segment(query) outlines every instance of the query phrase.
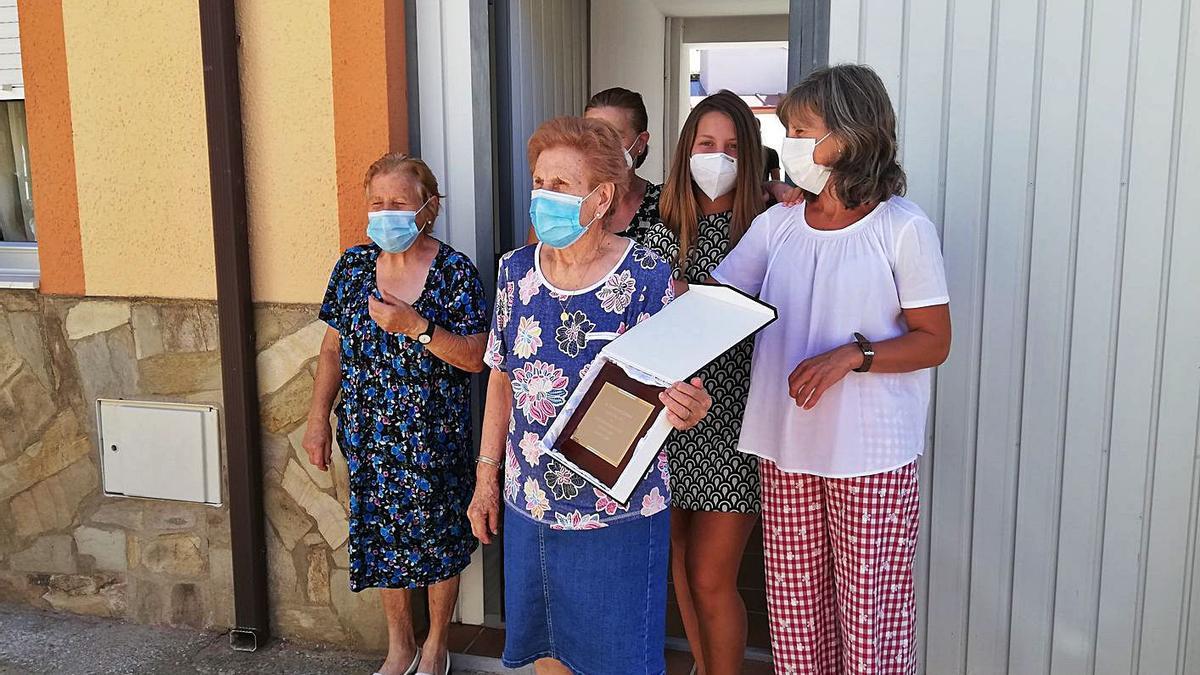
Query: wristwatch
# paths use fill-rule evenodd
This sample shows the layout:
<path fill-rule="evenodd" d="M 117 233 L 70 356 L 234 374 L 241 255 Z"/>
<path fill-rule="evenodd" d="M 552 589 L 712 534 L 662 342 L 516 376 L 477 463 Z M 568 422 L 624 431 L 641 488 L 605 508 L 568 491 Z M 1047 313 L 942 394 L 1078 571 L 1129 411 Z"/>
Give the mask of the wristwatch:
<path fill-rule="evenodd" d="M 418 335 L 417 340 L 421 345 L 427 345 L 432 341 L 432 337 L 436 326 L 431 320 L 427 320 L 427 327 L 422 333 Z"/>
<path fill-rule="evenodd" d="M 856 372 L 865 373 L 869 371 L 875 354 L 873 346 L 861 333 L 855 332 L 853 336 L 856 343 L 863 355 L 863 362 L 858 368 L 852 369 Z"/>

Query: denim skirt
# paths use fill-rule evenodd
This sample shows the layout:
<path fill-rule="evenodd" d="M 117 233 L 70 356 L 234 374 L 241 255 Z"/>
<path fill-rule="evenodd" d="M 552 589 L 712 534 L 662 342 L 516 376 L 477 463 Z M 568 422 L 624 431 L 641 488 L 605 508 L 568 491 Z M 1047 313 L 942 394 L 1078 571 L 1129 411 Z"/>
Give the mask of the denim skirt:
<path fill-rule="evenodd" d="M 664 651 L 670 516 L 668 509 L 649 517 L 632 518 L 604 528 L 580 531 L 555 530 L 506 507 L 504 526 L 504 557 L 506 641 L 502 661 L 507 668 L 518 668 L 545 657 L 555 658 L 579 675 L 659 675 L 665 672 Z"/>

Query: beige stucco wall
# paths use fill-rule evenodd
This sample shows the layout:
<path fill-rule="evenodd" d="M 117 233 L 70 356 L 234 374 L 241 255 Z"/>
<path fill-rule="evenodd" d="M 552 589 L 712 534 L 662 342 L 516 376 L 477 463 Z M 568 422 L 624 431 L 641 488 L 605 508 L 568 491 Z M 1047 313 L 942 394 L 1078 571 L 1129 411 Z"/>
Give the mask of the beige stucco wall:
<path fill-rule="evenodd" d="M 137 3 L 90 0 L 64 0 L 62 10 L 74 137 L 81 244 L 86 288 L 88 295 L 214 298 L 215 284 L 202 69 L 197 4 L 184 2 Z"/>
<path fill-rule="evenodd" d="M 73 130 L 81 254 L 86 295 L 211 299 L 216 295 L 202 66 L 197 5 L 185 2 L 143 3 L 91 0 L 63 0 L 63 28 Z M 320 301 L 331 267 L 340 253 L 329 0 L 300 0 L 293 2 L 239 2 L 237 7 L 241 44 L 242 104 L 254 300 L 263 302 L 308 303 Z"/>
<path fill-rule="evenodd" d="M 319 302 L 330 271 L 339 253 L 330 34 L 329 0 L 293 0 L 289 2 L 238 2 L 238 25 L 242 36 L 241 79 L 254 300 L 272 302 Z"/>

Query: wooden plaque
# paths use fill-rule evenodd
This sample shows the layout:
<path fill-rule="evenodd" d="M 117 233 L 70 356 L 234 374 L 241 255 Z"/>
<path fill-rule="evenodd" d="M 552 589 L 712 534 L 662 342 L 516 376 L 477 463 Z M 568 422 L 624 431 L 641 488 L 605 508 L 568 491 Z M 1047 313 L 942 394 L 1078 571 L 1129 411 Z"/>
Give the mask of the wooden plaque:
<path fill-rule="evenodd" d="M 578 406 L 572 414 L 555 444 L 556 450 L 609 488 L 614 486 L 628 464 L 634 449 L 653 424 L 664 407 L 658 396 L 665 388 L 639 382 L 629 376 L 616 363 L 606 362 Z"/>

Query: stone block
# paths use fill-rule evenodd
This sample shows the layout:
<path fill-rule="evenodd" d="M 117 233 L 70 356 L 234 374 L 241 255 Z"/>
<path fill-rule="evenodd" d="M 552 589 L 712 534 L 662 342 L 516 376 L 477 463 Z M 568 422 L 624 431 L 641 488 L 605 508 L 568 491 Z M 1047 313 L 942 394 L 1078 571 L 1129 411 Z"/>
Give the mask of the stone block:
<path fill-rule="evenodd" d="M 134 332 L 135 350 L 136 358 L 141 359 L 160 354 L 165 351 L 160 317 L 158 310 L 154 305 L 146 304 L 139 304 L 132 307 L 131 324 Z"/>
<path fill-rule="evenodd" d="M 52 421 L 39 441 L 7 463 L 0 466 L 0 502 L 7 500 L 39 482 L 60 471 L 91 452 L 93 448 L 87 436 L 81 434 L 74 414 L 68 410 L 61 413 Z"/>
<path fill-rule="evenodd" d="M 262 456 L 264 472 L 275 471 L 281 474 L 286 466 L 287 460 L 292 456 L 293 452 L 291 445 L 287 438 L 281 435 L 264 432 L 262 436 Z"/>
<path fill-rule="evenodd" d="M 40 314 L 29 312 L 7 314 L 7 320 L 10 330 L 4 338 L 11 336 L 11 344 L 14 351 L 24 360 L 47 389 L 53 389 L 48 364 L 48 350 L 44 341 L 43 330 Z M 0 367 L 0 380 L 4 380 Z"/>
<path fill-rule="evenodd" d="M 106 333 L 92 335 L 69 344 L 75 359 L 75 366 L 80 382 L 83 402 L 89 412 L 93 410 L 97 398 L 135 398 L 139 395 L 138 382 L 138 371 L 132 329 L 126 326 Z M 93 416 L 88 414 L 89 425 Z"/>
<path fill-rule="evenodd" d="M 284 547 L 279 538 L 269 528 L 266 532 L 268 581 L 271 591 L 272 605 L 301 601 L 298 585 L 298 577 L 294 559 L 291 552 Z"/>
<path fill-rule="evenodd" d="M 203 550 L 201 540 L 192 534 L 165 534 L 154 538 L 140 541 L 140 562 L 143 567 L 153 573 L 178 577 L 197 578 L 205 573 L 207 566 L 207 558 Z"/>
<path fill-rule="evenodd" d="M 122 578 L 111 575 L 54 575 L 50 577 L 47 591 L 42 597 L 56 610 L 103 617 L 118 618 L 125 617 L 127 610 L 127 587 Z"/>
<path fill-rule="evenodd" d="M 215 350 L 206 352 L 173 352 L 163 353 L 140 360 L 137 364 L 140 388 L 143 393 L 162 395 L 176 395 L 199 391 L 215 390 L 221 387 L 220 355 Z"/>
<path fill-rule="evenodd" d="M 283 386 L 260 401 L 260 409 L 261 425 L 267 432 L 280 433 L 306 419 L 311 402 L 314 378 L 306 372 L 302 372 Z"/>
<path fill-rule="evenodd" d="M 307 361 L 317 356 L 327 327 L 322 321 L 313 321 L 292 334 L 283 337 L 258 354 L 256 363 L 260 396 L 275 391 L 294 378 L 303 368 Z"/>
<path fill-rule="evenodd" d="M 348 544 L 332 551 L 331 556 L 334 566 L 338 568 L 345 569 L 349 569 L 349 563 Z"/>
<path fill-rule="evenodd" d="M 23 367 L 25 359 L 22 354 L 17 351 L 14 337 L 5 316 L 0 313 L 0 386 L 2 386 Z"/>
<path fill-rule="evenodd" d="M 132 501 L 120 498 L 108 498 L 112 500 L 104 503 L 86 519 L 89 523 L 115 525 L 124 529 L 136 531 L 141 530 L 143 526 L 144 508 L 146 502 Z"/>
<path fill-rule="evenodd" d="M 261 351 L 282 337 L 293 334 L 313 322 L 319 312 L 319 307 L 271 306 L 257 306 L 255 314 L 256 350 Z"/>
<path fill-rule="evenodd" d="M 11 569 L 18 571 L 58 574 L 72 574 L 76 572 L 76 560 L 71 535 L 46 535 L 36 539 L 32 545 L 23 551 L 13 554 L 9 559 Z"/>
<path fill-rule="evenodd" d="M 191 531 L 196 529 L 199 524 L 204 524 L 203 509 L 208 507 L 175 502 L 163 501 L 148 503 L 144 511 L 143 527 L 146 531 L 161 532 L 168 532 Z"/>
<path fill-rule="evenodd" d="M 130 303 L 123 301 L 99 300 L 85 300 L 68 310 L 64 326 L 69 340 L 78 340 L 88 336 L 107 331 L 129 322 L 131 314 Z"/>
<path fill-rule="evenodd" d="M 187 393 L 179 396 L 180 402 L 192 404 L 205 405 L 210 405 L 219 408 L 223 405 L 223 391 L 219 389 L 212 389 Z"/>
<path fill-rule="evenodd" d="M 268 521 L 277 534 L 283 547 L 290 552 L 297 544 L 312 528 L 312 521 L 304 510 L 277 484 L 278 476 L 277 472 L 269 472 L 268 481 L 264 488 L 264 507 Z"/>
<path fill-rule="evenodd" d="M 308 477 L 304 471 L 294 459 L 289 461 L 284 473 L 281 486 L 295 501 L 303 509 L 315 520 L 319 531 L 331 547 L 335 549 L 341 546 L 348 537 L 348 524 L 346 511 L 333 497 L 319 490 Z"/>
<path fill-rule="evenodd" d="M 41 296 L 37 290 L 18 289 L 0 289 L 0 308 L 7 312 L 35 312 L 40 310 L 38 302 Z"/>
<path fill-rule="evenodd" d="M 9 512 L 16 534 L 22 537 L 27 537 L 50 531 L 66 528 L 74 522 L 79 506 L 83 499 L 97 490 L 99 485 L 98 473 L 89 458 L 82 458 L 61 471 L 33 486 L 28 490 L 15 496 L 9 504 Z"/>
<path fill-rule="evenodd" d="M 105 571 L 124 571 L 128 568 L 127 553 L 127 540 L 126 533 L 120 530 L 112 531 L 86 526 L 80 526 L 74 530 L 74 537 L 79 554 L 92 556 L 94 569 Z"/>
<path fill-rule="evenodd" d="M 348 466 L 345 457 L 335 442 L 332 455 L 331 470 L 336 495 L 338 500 L 348 512 L 350 499 L 350 490 Z"/>
<path fill-rule="evenodd" d="M 307 547 L 307 554 L 306 593 L 309 601 L 316 604 L 328 605 L 330 601 L 330 565 L 326 547 L 322 541 L 321 545 Z"/>
<path fill-rule="evenodd" d="M 229 513 L 223 509 L 211 509 L 208 514 L 208 525 L 207 529 L 208 543 L 209 547 L 219 547 L 226 548 L 231 545 L 231 538 L 229 518 Z"/>
<path fill-rule="evenodd" d="M 307 452 L 302 445 L 307 426 L 306 422 L 302 423 L 288 434 L 288 439 L 293 449 L 296 459 L 306 471 L 313 482 L 318 487 L 325 490 L 333 489 L 333 480 L 330 470 L 322 471 L 311 463 Z"/>
<path fill-rule="evenodd" d="M 197 585 L 193 583 L 178 583 L 173 585 L 170 600 L 171 612 L 169 622 L 171 626 L 183 626 L 197 628 L 204 628 L 207 612 L 203 595 Z"/>
<path fill-rule="evenodd" d="M 226 627 L 232 627 L 235 623 L 233 600 L 232 551 L 227 548 L 213 548 L 210 542 L 209 555 L 209 613 L 207 619 L 207 626 Z"/>
<path fill-rule="evenodd" d="M 170 610 L 169 585 L 159 584 L 158 580 L 141 576 L 129 575 L 127 579 L 127 599 L 129 607 L 129 618 L 137 623 L 148 624 L 163 624 L 168 623 Z"/>
<path fill-rule="evenodd" d="M 342 626 L 357 638 L 356 643 L 367 649 L 385 650 L 387 646 L 387 625 L 378 590 L 369 589 L 356 593 L 350 590 L 348 571 L 336 568 L 331 574 L 330 587 L 333 602 Z"/>
<path fill-rule="evenodd" d="M 164 350 L 168 352 L 194 352 L 215 351 L 219 349 L 219 336 L 215 305 L 210 302 L 165 304 L 160 306 L 159 311 L 161 318 Z"/>
<path fill-rule="evenodd" d="M 0 385 L 0 420 L 5 420 L 0 426 L 0 462 L 12 458 L 35 442 L 56 411 L 56 407 L 47 388 L 28 367 L 19 367 L 13 375 Z"/>
<path fill-rule="evenodd" d="M 301 606 L 301 607 L 274 607 L 272 621 L 274 632 L 279 636 L 290 639 L 324 645 L 346 645 L 349 641 L 349 636 L 342 628 L 332 608 L 326 607 Z"/>

